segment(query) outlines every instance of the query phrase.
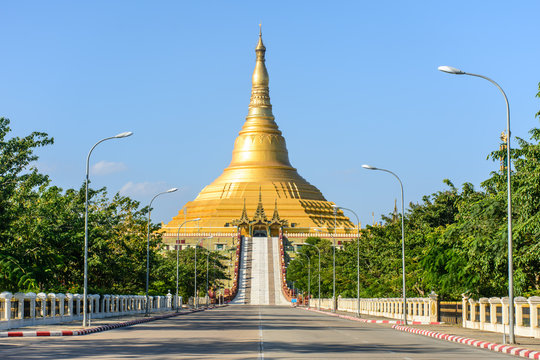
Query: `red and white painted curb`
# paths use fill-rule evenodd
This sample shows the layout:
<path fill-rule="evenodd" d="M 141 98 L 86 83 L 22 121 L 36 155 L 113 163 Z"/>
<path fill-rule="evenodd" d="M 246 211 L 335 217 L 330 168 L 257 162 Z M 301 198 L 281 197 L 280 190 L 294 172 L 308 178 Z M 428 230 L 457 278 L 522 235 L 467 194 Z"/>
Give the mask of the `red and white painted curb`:
<path fill-rule="evenodd" d="M 338 317 L 346 319 L 365 323 L 386 324 L 403 324 L 402 320 L 373 320 L 360 318 L 353 316 L 340 314 L 329 312 L 308 308 L 303 308 L 306 310 L 315 312 L 327 315 L 332 316 Z M 444 324 L 441 322 L 427 322 L 413 321 L 409 321 L 410 324 L 417 325 L 437 325 Z"/>
<path fill-rule="evenodd" d="M 125 327 L 148 322 L 172 317 L 205 310 L 203 308 L 198 310 L 191 310 L 175 313 L 152 317 L 133 320 L 125 322 L 106 325 L 87 329 L 73 330 L 42 331 L 16 331 L 0 332 L 0 337 L 41 337 L 64 336 L 74 336 L 85 335 L 109 330 L 118 328 Z M 212 307 L 208 309 L 214 308 Z"/>
<path fill-rule="evenodd" d="M 508 345 L 494 343 L 468 338 L 436 332 L 414 328 L 399 325 L 395 325 L 391 327 L 396 330 L 413 333 L 444 340 L 459 343 L 490 350 L 497 352 L 509 354 L 531 359 L 540 359 L 540 352 Z"/>

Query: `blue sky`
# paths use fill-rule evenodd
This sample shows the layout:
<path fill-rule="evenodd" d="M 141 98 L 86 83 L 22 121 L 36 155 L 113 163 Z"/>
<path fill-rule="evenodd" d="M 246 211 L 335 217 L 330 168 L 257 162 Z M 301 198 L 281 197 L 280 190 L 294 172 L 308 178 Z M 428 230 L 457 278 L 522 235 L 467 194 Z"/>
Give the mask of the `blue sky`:
<path fill-rule="evenodd" d="M 422 196 L 446 188 L 441 180 L 448 178 L 458 185 L 470 181 L 476 186 L 500 165 L 485 159 L 490 151 L 498 148 L 500 132 L 506 128 L 505 102 L 496 88 L 485 80 L 464 76 L 453 76 L 436 71 L 439 65 L 449 65 L 491 77 L 503 87 L 510 100 L 513 135 L 528 138 L 528 130 L 539 125 L 534 115 L 540 108 L 540 100 L 535 97 L 540 79 L 539 22 L 540 2 L 531 0 L 515 2 L 505 1 L 406 1 L 275 1 L 271 2 L 179 1 L 25 1 L 0 3 L 0 116 L 10 118 L 14 135 L 23 136 L 32 131 L 43 131 L 54 137 L 56 144 L 39 150 L 39 168 L 51 176 L 53 183 L 64 188 L 78 187 L 84 182 L 85 160 L 90 147 L 98 140 L 125 131 L 134 131 L 133 137 L 103 143 L 92 153 L 92 187 L 106 186 L 111 194 L 121 191 L 146 205 L 154 194 L 174 186 L 182 191 L 156 199 L 153 220 L 168 222 L 187 201 L 193 200 L 200 190 L 216 178 L 229 163 L 234 142 L 247 114 L 259 23 L 262 22 L 274 115 L 287 141 L 291 164 L 330 201 L 356 210 L 363 225 L 392 211 L 400 186 L 389 174 L 364 170 L 360 165 L 365 163 L 395 171 L 404 182 L 406 203 L 420 201 Z"/>

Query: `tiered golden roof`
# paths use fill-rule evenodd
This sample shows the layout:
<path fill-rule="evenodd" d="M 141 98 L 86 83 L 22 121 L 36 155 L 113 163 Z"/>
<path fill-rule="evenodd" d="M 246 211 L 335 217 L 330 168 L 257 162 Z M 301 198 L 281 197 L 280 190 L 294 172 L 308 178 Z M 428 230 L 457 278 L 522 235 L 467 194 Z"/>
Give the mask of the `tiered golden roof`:
<path fill-rule="evenodd" d="M 235 142 L 231 162 L 219 177 L 201 191 L 194 201 L 188 202 L 180 212 L 164 228 L 166 233 L 174 232 L 183 221 L 200 217 L 200 230 L 207 232 L 235 232 L 238 225 L 247 223 L 246 215 L 250 220 L 264 215 L 264 209 L 270 210 L 274 208 L 273 219 L 281 220 L 281 226 L 288 225 L 285 232 L 307 232 L 311 228 L 334 228 L 334 220 L 333 203 L 327 201 L 319 190 L 302 178 L 290 163 L 285 140 L 275 121 L 269 94 L 269 78 L 265 63 L 265 47 L 260 32 L 256 49 L 256 63 L 252 78 L 252 88 L 248 114 L 244 124 Z M 351 233 L 354 226 L 342 212 L 337 212 L 337 232 L 343 232 L 340 228 L 351 228 Z M 268 225 L 273 221 L 266 219 Z M 245 232 L 250 232 L 246 225 Z M 258 225 L 263 226 L 262 219 Z"/>

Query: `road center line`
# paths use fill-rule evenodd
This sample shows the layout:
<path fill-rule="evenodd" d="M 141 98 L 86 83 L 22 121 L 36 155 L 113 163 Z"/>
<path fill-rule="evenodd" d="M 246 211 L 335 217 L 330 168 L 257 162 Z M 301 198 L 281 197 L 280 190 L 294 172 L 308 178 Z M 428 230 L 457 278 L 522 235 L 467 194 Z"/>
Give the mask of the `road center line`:
<path fill-rule="evenodd" d="M 259 359 L 264 359 L 264 345 L 263 334 L 262 321 L 261 310 L 259 306 Z"/>

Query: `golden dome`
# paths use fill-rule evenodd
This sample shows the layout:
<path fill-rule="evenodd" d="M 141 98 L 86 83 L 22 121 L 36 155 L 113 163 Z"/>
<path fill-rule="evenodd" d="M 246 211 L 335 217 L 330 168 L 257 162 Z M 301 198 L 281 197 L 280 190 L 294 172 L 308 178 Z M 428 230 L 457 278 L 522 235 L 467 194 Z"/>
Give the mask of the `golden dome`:
<path fill-rule="evenodd" d="M 250 102 L 245 122 L 234 144 L 231 162 L 221 175 L 199 193 L 195 200 L 186 204 L 181 212 L 165 227 L 168 233 L 186 219 L 201 218 L 200 227 L 206 231 L 224 232 L 233 221 L 240 218 L 244 210 L 251 217 L 259 205 L 271 210 L 276 202 L 280 217 L 299 230 L 323 226 L 334 227 L 333 203 L 327 201 L 319 190 L 300 176 L 289 160 L 285 139 L 278 127 L 273 116 L 269 93 L 269 77 L 265 62 L 265 49 L 260 32 L 259 39 L 255 49 L 256 57 L 255 68 L 252 77 L 252 86 Z M 338 217 L 338 226 L 353 227 L 353 225 L 340 211 Z"/>

